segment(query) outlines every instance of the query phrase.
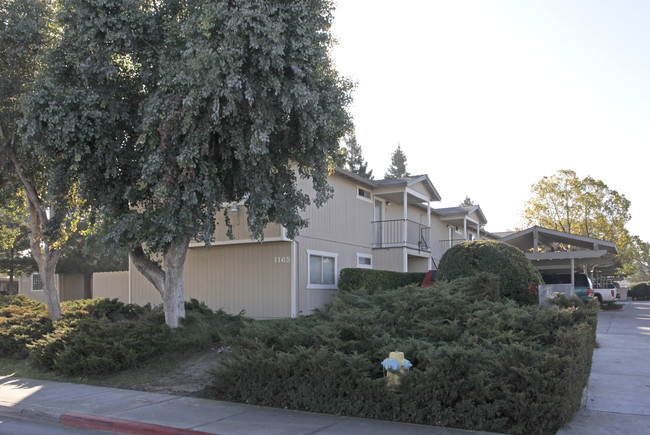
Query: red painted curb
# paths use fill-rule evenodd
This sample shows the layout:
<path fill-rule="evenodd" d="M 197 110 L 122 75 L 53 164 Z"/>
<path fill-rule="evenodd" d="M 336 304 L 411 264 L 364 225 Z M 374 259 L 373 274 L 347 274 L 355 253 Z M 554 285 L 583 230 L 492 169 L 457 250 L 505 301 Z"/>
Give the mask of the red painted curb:
<path fill-rule="evenodd" d="M 112 418 L 74 413 L 66 413 L 61 416 L 60 423 L 66 425 L 89 429 L 109 431 L 123 434 L 146 435 L 215 435 L 204 432 L 189 430 L 127 420 L 116 419 Z"/>

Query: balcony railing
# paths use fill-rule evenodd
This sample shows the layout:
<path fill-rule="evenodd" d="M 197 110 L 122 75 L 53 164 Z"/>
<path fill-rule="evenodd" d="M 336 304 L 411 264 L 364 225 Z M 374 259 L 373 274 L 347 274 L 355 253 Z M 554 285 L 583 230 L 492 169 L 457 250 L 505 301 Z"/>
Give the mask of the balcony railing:
<path fill-rule="evenodd" d="M 373 249 L 383 249 L 401 247 L 405 247 L 426 252 L 430 252 L 429 239 L 430 241 L 430 227 L 414 221 L 402 219 L 375 221 L 371 222 L 373 226 Z M 405 230 L 405 222 L 406 224 L 406 233 Z"/>
<path fill-rule="evenodd" d="M 459 245 L 457 244 L 463 243 L 469 241 L 468 239 L 464 239 L 440 240 L 439 242 L 441 246 L 442 250 L 442 253 L 454 246 Z"/>

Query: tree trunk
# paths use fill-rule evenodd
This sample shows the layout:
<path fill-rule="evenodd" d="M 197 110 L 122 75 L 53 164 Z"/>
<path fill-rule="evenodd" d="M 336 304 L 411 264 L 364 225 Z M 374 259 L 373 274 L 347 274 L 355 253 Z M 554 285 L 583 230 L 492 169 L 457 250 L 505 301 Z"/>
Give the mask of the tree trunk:
<path fill-rule="evenodd" d="M 173 329 L 179 326 L 179 319 L 185 318 L 184 291 L 184 285 L 183 274 L 184 264 L 189 244 L 189 237 L 186 237 L 179 242 L 168 245 L 163 254 L 163 265 L 164 269 L 157 263 L 151 260 L 145 253 L 141 246 L 130 250 L 129 254 L 137 270 L 141 272 L 154 286 L 158 290 L 162 297 L 166 324 Z"/>
<path fill-rule="evenodd" d="M 19 178 L 24 186 L 30 218 L 30 244 L 32 255 L 38 266 L 40 276 L 44 286 L 43 290 L 46 297 L 46 302 L 51 320 L 54 321 L 61 319 L 61 307 L 55 281 L 55 271 L 56 265 L 61 254 L 61 248 L 53 248 L 47 243 L 42 240 L 42 230 L 44 226 L 48 221 L 46 210 L 41 201 L 35 188 L 27 177 L 23 171 L 21 166 L 10 147 L 4 147 L 14 167 L 16 174 Z"/>
<path fill-rule="evenodd" d="M 61 251 L 57 249 L 49 249 L 46 245 L 43 257 L 42 266 L 39 262 L 39 271 L 43 284 L 43 288 L 50 317 L 53 322 L 60 319 L 62 314 L 58 290 L 56 284 L 56 264 L 61 254 Z"/>
<path fill-rule="evenodd" d="M 30 244 L 32 255 L 38 266 L 39 274 L 43 283 L 43 289 L 51 321 L 56 321 L 60 319 L 62 313 L 55 276 L 56 265 L 61 254 L 61 250 L 56 248 L 52 248 L 46 243 L 42 242 L 41 231 L 41 216 L 45 213 L 40 213 L 37 207 L 28 195 L 27 200 L 28 209 L 30 214 L 30 223 L 31 229 L 30 240 Z"/>

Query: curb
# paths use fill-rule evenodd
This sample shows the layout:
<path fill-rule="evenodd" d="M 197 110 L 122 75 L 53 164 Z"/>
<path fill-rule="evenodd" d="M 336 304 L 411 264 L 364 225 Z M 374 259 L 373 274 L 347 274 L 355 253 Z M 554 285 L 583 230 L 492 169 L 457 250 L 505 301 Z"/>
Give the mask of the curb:
<path fill-rule="evenodd" d="M 76 413 L 63 413 L 60 419 L 60 424 L 88 429 L 108 431 L 123 434 L 152 435 L 214 435 L 209 433 L 185 429 L 127 420 Z"/>
<path fill-rule="evenodd" d="M 0 416 L 9 418 L 13 418 L 25 420 L 31 420 L 46 423 L 60 423 L 61 413 L 52 411 L 50 412 L 34 408 L 20 407 L 13 407 L 0 405 Z"/>

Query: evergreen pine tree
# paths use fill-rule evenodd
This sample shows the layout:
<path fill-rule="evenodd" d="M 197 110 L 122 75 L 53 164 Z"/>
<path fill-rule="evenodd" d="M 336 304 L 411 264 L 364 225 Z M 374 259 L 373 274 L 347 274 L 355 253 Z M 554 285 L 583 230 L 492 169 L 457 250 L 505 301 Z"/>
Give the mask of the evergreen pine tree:
<path fill-rule="evenodd" d="M 373 179 L 372 170 L 368 170 L 368 163 L 364 161 L 361 146 L 357 143 L 356 134 L 352 133 L 345 138 L 347 153 L 346 159 L 347 161 L 347 168 L 352 172 L 368 179 Z"/>
<path fill-rule="evenodd" d="M 468 196 L 466 196 L 466 197 L 462 203 L 461 202 L 460 206 L 463 207 L 473 206 L 474 204 L 470 197 Z"/>
<path fill-rule="evenodd" d="M 401 148 L 399 142 L 396 150 L 392 153 L 391 160 L 391 165 L 388 169 L 384 176 L 386 178 L 402 178 L 411 175 L 406 169 L 406 163 L 407 159 Z"/>

